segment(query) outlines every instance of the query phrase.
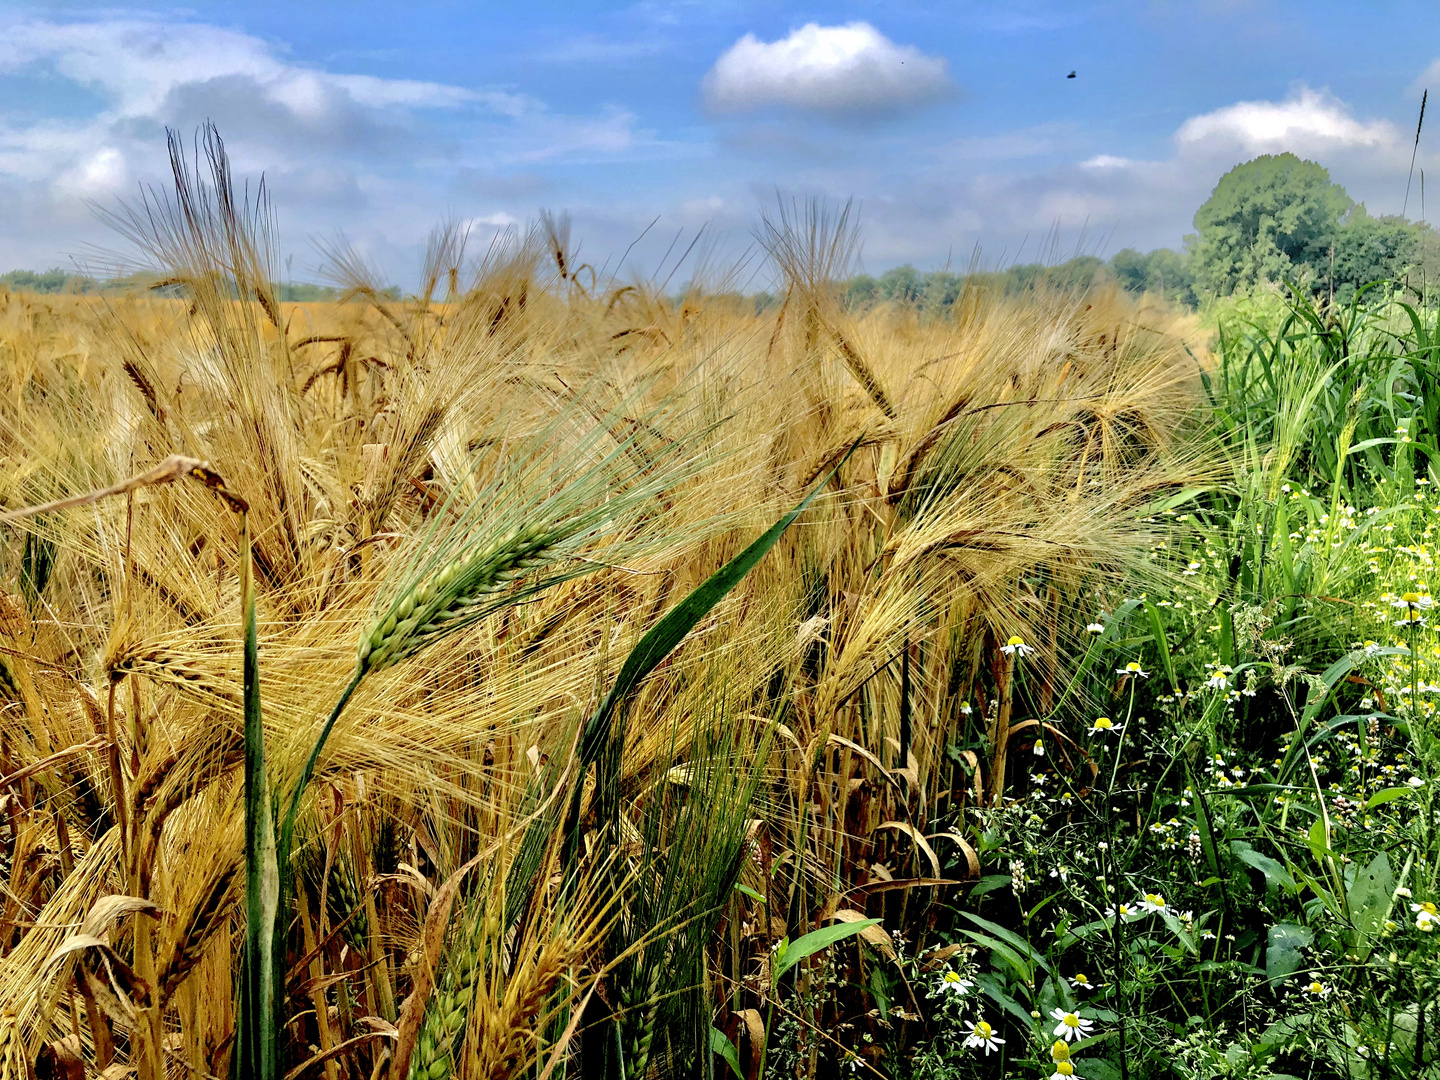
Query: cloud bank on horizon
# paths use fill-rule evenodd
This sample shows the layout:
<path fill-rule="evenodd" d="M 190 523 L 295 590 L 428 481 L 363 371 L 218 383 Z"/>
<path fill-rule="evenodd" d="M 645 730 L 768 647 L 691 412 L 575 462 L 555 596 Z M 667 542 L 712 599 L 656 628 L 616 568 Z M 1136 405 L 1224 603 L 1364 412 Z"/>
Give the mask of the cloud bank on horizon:
<path fill-rule="evenodd" d="M 539 205 L 570 209 L 596 262 L 626 247 L 658 214 L 668 235 L 708 223 L 738 251 L 761 204 L 777 192 L 859 198 L 869 265 L 934 265 L 977 247 L 992 260 L 1043 256 L 1034 239 L 1058 231 L 1091 249 L 1179 244 L 1194 211 L 1226 169 L 1259 153 L 1289 151 L 1318 159 L 1376 212 L 1397 210 L 1414 134 L 1400 123 L 1440 63 L 1419 55 L 1367 109 L 1339 96 L 1329 80 L 1299 75 L 1266 94 L 1217 101 L 1213 83 L 1186 110 L 1184 86 L 1167 109 L 1139 107 L 1106 85 L 1119 80 L 1104 65 L 1044 64 L 1029 36 L 1052 48 L 1065 19 L 979 20 L 957 39 L 920 27 L 838 17 L 771 29 L 701 20 L 681 6 L 628 14 L 629 23 L 580 28 L 558 21 L 550 50 L 490 55 L 490 63 L 408 62 L 379 51 L 300 53 L 300 43 L 199 12 L 186 16 L 144 11 L 0 16 L 0 270 L 65 265 L 76 255 L 113 242 L 91 210 L 165 180 L 164 128 L 188 132 L 213 119 L 227 142 L 237 171 L 270 183 L 288 251 L 305 265 L 307 239 L 339 230 L 398 281 L 417 266 L 428 229 L 441 218 L 466 220 L 481 238 L 531 218 Z M 997 85 L 1009 60 L 1032 58 L 1044 76 L 1040 87 Z M 1125 101 L 1135 125 L 1109 123 Z M 445 39 L 457 55 L 472 47 L 454 34 Z M 1422 145 L 1423 168 L 1440 159 Z"/>

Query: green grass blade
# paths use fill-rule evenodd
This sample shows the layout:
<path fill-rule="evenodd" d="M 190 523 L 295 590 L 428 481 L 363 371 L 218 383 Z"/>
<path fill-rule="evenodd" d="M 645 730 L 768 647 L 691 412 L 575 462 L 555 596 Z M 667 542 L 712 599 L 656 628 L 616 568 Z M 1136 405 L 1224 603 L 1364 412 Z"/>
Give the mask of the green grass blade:
<path fill-rule="evenodd" d="M 859 934 L 870 927 L 879 924 L 880 919 L 869 919 L 857 922 L 836 923 L 806 934 L 778 950 L 775 957 L 773 978 L 777 983 L 780 978 L 800 961 L 838 942 Z"/>
<path fill-rule="evenodd" d="M 279 909 L 281 885 L 271 793 L 267 777 L 258 667 L 258 641 L 248 519 L 242 519 L 240 572 L 243 631 L 243 700 L 245 755 L 246 934 L 242 966 L 236 1070 L 239 1077 L 278 1080 L 280 1073 L 278 999 L 280 955 L 278 951 Z"/>
<path fill-rule="evenodd" d="M 610 690 L 588 722 L 581 741 L 580 760 L 583 767 L 595 762 L 608 737 L 612 718 L 617 708 L 649 673 L 675 649 L 695 625 L 757 565 L 794 521 L 821 492 L 860 444 L 858 439 L 825 478 L 797 505 L 743 551 L 694 590 L 644 635 L 627 657 Z"/>

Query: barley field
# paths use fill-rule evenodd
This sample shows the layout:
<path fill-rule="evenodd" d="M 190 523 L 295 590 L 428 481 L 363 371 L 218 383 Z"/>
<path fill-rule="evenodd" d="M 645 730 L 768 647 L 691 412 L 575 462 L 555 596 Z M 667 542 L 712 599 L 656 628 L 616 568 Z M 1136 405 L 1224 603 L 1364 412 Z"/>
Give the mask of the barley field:
<path fill-rule="evenodd" d="M 1431 619 L 1440 335 L 1433 307 L 1373 292 L 1345 306 L 1273 295 L 1193 313 L 1106 286 L 965 291 L 942 317 L 899 304 L 844 304 L 857 233 L 845 209 L 782 205 L 757 228 L 780 302 L 762 307 L 723 289 L 607 279 L 577 261 L 560 217 L 474 250 L 456 228 L 436 230 L 418 294 L 394 300 L 353 253 L 331 251 L 338 302 L 281 303 L 266 204 L 240 194 L 217 143 L 207 159 L 176 158 L 176 187 L 113 222 L 148 255 L 154 289 L 80 297 L 0 292 L 0 874 L 0 1077 L 537 1078 L 1437 1076 L 1437 641 Z"/>

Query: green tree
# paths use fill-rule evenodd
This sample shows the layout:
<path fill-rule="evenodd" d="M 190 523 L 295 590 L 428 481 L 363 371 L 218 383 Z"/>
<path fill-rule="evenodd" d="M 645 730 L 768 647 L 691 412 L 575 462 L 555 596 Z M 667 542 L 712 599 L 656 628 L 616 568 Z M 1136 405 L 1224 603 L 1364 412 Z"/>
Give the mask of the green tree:
<path fill-rule="evenodd" d="M 879 294 L 886 299 L 914 303 L 919 297 L 923 287 L 922 275 L 912 266 L 907 264 L 887 270 L 879 279 Z"/>
<path fill-rule="evenodd" d="M 1197 299 L 1194 289 L 1194 272 L 1192 260 L 1185 254 L 1168 248 L 1157 249 L 1145 254 L 1127 247 L 1110 259 L 1109 267 L 1119 284 L 1128 291 L 1140 293 L 1149 292 L 1191 307 L 1197 306 Z"/>
<path fill-rule="evenodd" d="M 1370 217 L 1363 203 L 1355 206 L 1336 235 L 1332 260 L 1326 276 L 1337 300 L 1347 302 L 1359 287 L 1378 281 L 1398 281 L 1415 263 L 1420 252 L 1421 230 L 1405 218 L 1393 215 Z"/>
<path fill-rule="evenodd" d="M 92 278 L 73 274 L 59 267 L 43 272 L 16 270 L 0 275 L 0 287 L 6 287 L 12 290 L 48 294 L 67 292 L 89 293 L 97 287 L 97 282 Z"/>
<path fill-rule="evenodd" d="M 1224 295 L 1265 282 L 1306 275 L 1323 280 L 1327 275 L 1331 244 L 1335 241 L 1341 218 L 1354 204 L 1342 186 L 1332 182 L 1327 170 L 1316 163 L 1287 153 L 1260 156 L 1229 171 L 1221 178 L 1209 200 L 1196 212 L 1194 222 L 1197 233 L 1188 241 L 1195 261 L 1196 278 L 1205 289 Z"/>

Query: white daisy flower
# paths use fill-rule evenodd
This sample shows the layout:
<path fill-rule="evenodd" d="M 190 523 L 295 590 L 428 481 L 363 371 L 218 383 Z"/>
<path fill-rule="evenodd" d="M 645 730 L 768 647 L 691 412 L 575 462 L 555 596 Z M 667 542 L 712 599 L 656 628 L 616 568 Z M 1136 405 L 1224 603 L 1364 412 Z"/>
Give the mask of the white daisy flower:
<path fill-rule="evenodd" d="M 1089 633 L 1097 635 L 1103 633 L 1105 628 L 1103 624 L 1098 622 L 1092 622 L 1087 625 L 1086 630 Z"/>
<path fill-rule="evenodd" d="M 953 970 L 946 970 L 937 982 L 935 988 L 937 993 L 952 993 L 962 997 L 974 986 L 973 982 L 963 978 Z"/>
<path fill-rule="evenodd" d="M 1087 1037 L 1094 1025 L 1093 1021 L 1081 1017 L 1076 1013 L 1067 1011 L 1058 1007 L 1052 1011 L 1051 1017 L 1059 1021 L 1052 1034 L 1068 1042 Z"/>
<path fill-rule="evenodd" d="M 1416 917 L 1415 925 L 1417 930 L 1428 933 L 1440 929 L 1440 912 L 1434 902 L 1426 901 L 1419 903 L 1413 903 L 1409 906 Z"/>
<path fill-rule="evenodd" d="M 1095 719 L 1089 729 L 1092 734 L 1107 734 L 1116 732 L 1119 730 L 1110 718 L 1102 716 Z"/>
<path fill-rule="evenodd" d="M 1126 664 L 1125 667 L 1116 669 L 1117 674 L 1123 676 L 1132 676 L 1142 678 L 1148 678 L 1149 672 L 1144 671 L 1139 663 L 1133 661 Z"/>
<path fill-rule="evenodd" d="M 1392 607 L 1413 610 L 1426 610 L 1434 606 L 1434 600 L 1430 595 L 1413 592 L 1408 592 L 1392 600 Z"/>
<path fill-rule="evenodd" d="M 1005 1040 L 996 1036 L 991 1025 L 981 1019 L 970 1024 L 963 1046 L 976 1049 L 984 1048 L 987 1057 L 993 1052 L 998 1050 Z"/>
<path fill-rule="evenodd" d="M 1022 658 L 1036 651 L 1034 647 L 1029 645 L 1018 635 L 1012 635 L 1007 641 L 1006 645 L 1001 647 L 1001 652 L 1008 655 L 1015 655 Z"/>
<path fill-rule="evenodd" d="M 1162 894 L 1156 893 L 1146 893 L 1137 903 L 1137 907 L 1143 912 L 1151 914 L 1164 914 L 1170 911 Z"/>

